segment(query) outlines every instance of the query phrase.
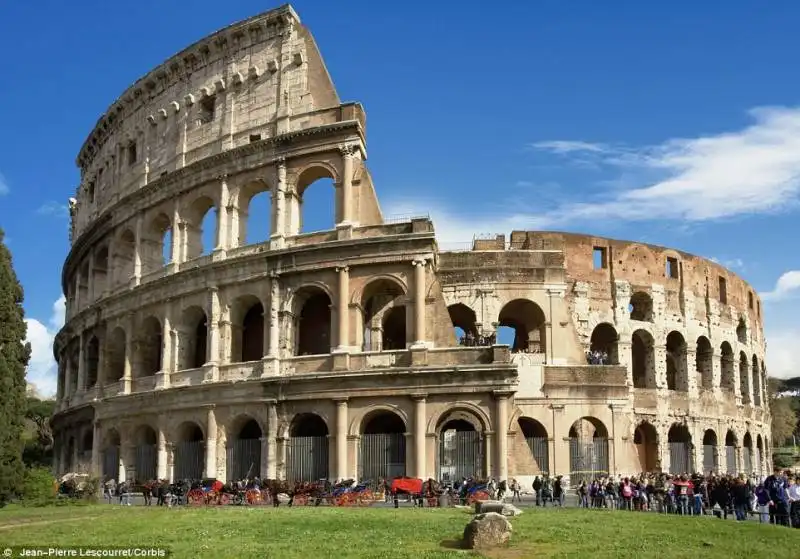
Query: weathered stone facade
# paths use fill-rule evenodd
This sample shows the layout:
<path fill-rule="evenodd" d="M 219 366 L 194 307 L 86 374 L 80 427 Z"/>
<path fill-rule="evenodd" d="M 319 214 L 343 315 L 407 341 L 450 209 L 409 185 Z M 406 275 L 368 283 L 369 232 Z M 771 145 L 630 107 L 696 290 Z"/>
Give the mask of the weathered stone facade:
<path fill-rule="evenodd" d="M 481 239 L 465 252 L 439 251 L 430 219 L 384 220 L 366 164 L 365 113 L 359 103 L 341 104 L 311 35 L 290 7 L 285 6 L 221 30 L 168 60 L 136 83 L 101 118 L 77 158 L 83 180 L 72 203 L 72 248 L 62 271 L 68 318 L 53 347 L 59 364 L 58 411 L 53 420 L 59 471 L 84 467 L 115 477 L 186 477 L 189 473 L 225 478 L 257 472 L 266 477 L 326 476 L 340 478 L 403 474 L 421 477 L 472 474 L 526 480 L 542 470 L 565 475 L 628 474 L 644 470 L 763 469 L 769 458 L 769 419 L 760 300 L 746 283 L 714 262 L 660 247 L 564 233 L 512 232 L 511 238 Z M 310 184 L 325 176 L 335 183 L 335 229 L 301 234 L 303 194 Z M 271 228 L 264 242 L 248 242 L 248 211 L 253 197 L 265 191 L 271 198 Z M 214 247 L 203 247 L 203 222 L 211 210 L 216 214 Z M 503 326 L 515 329 L 513 346 L 492 345 L 492 336 Z M 589 349 L 607 354 L 604 364 L 587 365 Z M 484 342 L 459 346 L 459 335 Z"/>

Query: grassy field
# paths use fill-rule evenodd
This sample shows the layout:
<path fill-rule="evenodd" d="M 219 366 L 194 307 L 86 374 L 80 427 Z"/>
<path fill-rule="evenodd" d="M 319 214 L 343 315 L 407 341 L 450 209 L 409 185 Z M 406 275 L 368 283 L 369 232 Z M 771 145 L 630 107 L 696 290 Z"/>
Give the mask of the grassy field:
<path fill-rule="evenodd" d="M 161 546 L 170 549 L 174 558 L 212 557 L 216 558 L 307 559 L 426 558 L 481 557 L 459 549 L 459 538 L 471 515 L 457 509 L 364 509 L 299 507 L 290 509 L 227 507 L 223 509 L 89 506 L 29 510 L 8 508 L 0 511 L 0 547 L 30 545 L 75 546 Z M 564 509 L 530 510 L 512 521 L 514 529 L 510 547 L 485 554 L 492 559 L 563 558 L 628 558 L 635 557 L 727 559 L 734 557 L 761 556 L 768 550 L 771 559 L 796 558 L 800 544 L 800 530 L 703 518 L 685 518 L 652 514 Z"/>

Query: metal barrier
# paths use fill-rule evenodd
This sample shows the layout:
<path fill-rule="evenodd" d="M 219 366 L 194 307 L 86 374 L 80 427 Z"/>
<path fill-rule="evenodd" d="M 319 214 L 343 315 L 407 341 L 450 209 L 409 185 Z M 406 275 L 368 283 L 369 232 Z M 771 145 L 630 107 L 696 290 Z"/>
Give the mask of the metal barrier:
<path fill-rule="evenodd" d="M 549 473 L 549 442 L 547 437 L 526 437 L 526 441 L 532 456 L 538 467 L 540 473 Z"/>
<path fill-rule="evenodd" d="M 671 474 L 678 474 L 689 473 L 693 471 L 691 465 L 689 443 L 683 442 L 669 442 L 670 461 L 669 472 Z"/>
<path fill-rule="evenodd" d="M 376 481 L 380 478 L 391 479 L 406 475 L 406 436 L 402 433 L 380 433 L 378 434 L 366 434 L 361 436 L 359 458 L 359 479 Z"/>
<path fill-rule="evenodd" d="M 261 439 L 236 439 L 227 447 L 226 466 L 226 470 L 228 481 L 236 481 L 256 477 L 261 477 Z"/>
<path fill-rule="evenodd" d="M 703 445 L 703 469 L 706 474 L 710 471 L 716 472 L 718 469 L 719 463 L 718 465 L 716 450 L 716 445 Z"/>
<path fill-rule="evenodd" d="M 102 475 L 107 479 L 111 479 L 118 481 L 120 461 L 120 446 L 113 446 L 111 447 L 107 447 L 103 452 Z"/>
<path fill-rule="evenodd" d="M 570 484 L 574 486 L 583 481 L 589 483 L 597 478 L 607 476 L 609 472 L 608 440 L 604 438 L 594 438 L 590 443 L 584 442 L 574 437 L 570 439 Z"/>
<path fill-rule="evenodd" d="M 732 475 L 737 473 L 736 462 L 736 451 L 735 446 L 726 446 L 726 473 Z"/>
<path fill-rule="evenodd" d="M 189 442 L 183 442 L 175 444 L 174 467 L 174 480 L 191 479 L 202 479 L 204 476 L 204 461 L 205 463 L 204 451 L 205 443 L 202 441 L 193 441 Z"/>
<path fill-rule="evenodd" d="M 442 481 L 452 481 L 464 478 L 483 478 L 483 441 L 480 433 L 473 431 L 462 431 L 448 430 L 441 433 L 439 447 L 438 478 Z"/>
<path fill-rule="evenodd" d="M 329 449 L 327 436 L 312 436 L 310 437 L 290 437 L 287 447 L 286 472 L 286 479 L 290 481 L 315 481 L 329 478 Z"/>
<path fill-rule="evenodd" d="M 157 449 L 156 445 L 143 444 L 145 445 L 140 445 L 135 448 L 135 473 L 136 481 L 142 482 L 155 479 L 157 470 Z"/>
<path fill-rule="evenodd" d="M 752 467 L 752 448 L 744 447 L 743 450 L 743 472 L 749 476 L 753 472 Z"/>

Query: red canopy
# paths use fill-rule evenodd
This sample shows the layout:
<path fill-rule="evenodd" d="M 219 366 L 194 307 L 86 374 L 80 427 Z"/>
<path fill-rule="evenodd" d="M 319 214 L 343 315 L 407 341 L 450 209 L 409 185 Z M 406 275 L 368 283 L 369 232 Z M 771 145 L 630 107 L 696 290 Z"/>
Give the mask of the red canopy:
<path fill-rule="evenodd" d="M 391 484 L 391 489 L 392 493 L 401 492 L 416 494 L 422 494 L 422 480 L 417 478 L 395 478 Z"/>
<path fill-rule="evenodd" d="M 224 486 L 224 484 L 219 480 L 215 480 L 212 485 L 211 489 L 216 492 L 221 492 Z"/>

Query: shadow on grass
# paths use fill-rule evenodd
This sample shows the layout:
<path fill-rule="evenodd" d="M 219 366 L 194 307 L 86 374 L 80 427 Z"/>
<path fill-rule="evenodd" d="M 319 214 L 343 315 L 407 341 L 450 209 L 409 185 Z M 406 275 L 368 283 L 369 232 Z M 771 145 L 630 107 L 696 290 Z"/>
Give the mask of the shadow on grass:
<path fill-rule="evenodd" d="M 462 540 L 458 539 L 449 539 L 443 540 L 439 543 L 439 546 L 445 549 L 458 550 L 465 550 L 465 548 Z"/>

